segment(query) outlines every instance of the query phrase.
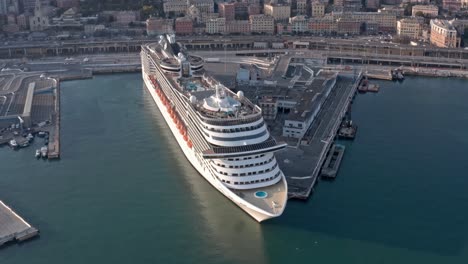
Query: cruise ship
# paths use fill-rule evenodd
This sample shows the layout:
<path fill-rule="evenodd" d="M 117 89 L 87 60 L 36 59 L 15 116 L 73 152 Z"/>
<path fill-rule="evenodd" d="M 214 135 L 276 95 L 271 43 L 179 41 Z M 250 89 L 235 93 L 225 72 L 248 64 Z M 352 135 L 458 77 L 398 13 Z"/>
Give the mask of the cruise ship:
<path fill-rule="evenodd" d="M 236 94 L 204 71 L 204 60 L 200 57 L 189 54 L 182 44 L 175 42 L 175 35 L 161 35 L 156 43 L 143 45 L 141 50 L 142 72 L 144 82 L 181 149 L 192 166 L 214 187 L 258 222 L 280 216 L 286 207 L 287 197 L 287 185 L 285 177 L 274 156 L 274 152 L 286 147 L 286 143 L 277 143 L 271 136 L 263 119 L 261 109 L 246 98 L 240 90 Z"/>

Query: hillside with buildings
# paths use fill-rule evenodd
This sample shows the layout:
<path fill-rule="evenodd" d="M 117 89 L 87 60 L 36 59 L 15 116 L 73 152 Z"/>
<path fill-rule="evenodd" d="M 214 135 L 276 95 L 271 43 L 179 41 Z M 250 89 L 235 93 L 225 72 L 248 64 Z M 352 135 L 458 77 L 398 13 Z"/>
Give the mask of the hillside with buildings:
<path fill-rule="evenodd" d="M 347 37 L 363 35 L 383 35 L 393 37 L 394 42 L 408 43 L 412 41 L 424 42 L 440 47 L 458 47 L 465 46 L 463 41 L 468 23 L 468 0 L 444 0 L 435 2 L 426 0 L 335 0 L 331 2 L 327 0 L 241 0 L 234 1 L 206 0 L 105 0 L 99 1 L 81 0 L 0 0 L 0 30 L 5 39 L 14 40 L 76 39 L 83 38 L 128 36 L 126 37 L 153 36 L 166 33 L 174 33 L 178 35 L 256 35 L 260 34 L 273 35 L 313 35 L 325 37 Z"/>

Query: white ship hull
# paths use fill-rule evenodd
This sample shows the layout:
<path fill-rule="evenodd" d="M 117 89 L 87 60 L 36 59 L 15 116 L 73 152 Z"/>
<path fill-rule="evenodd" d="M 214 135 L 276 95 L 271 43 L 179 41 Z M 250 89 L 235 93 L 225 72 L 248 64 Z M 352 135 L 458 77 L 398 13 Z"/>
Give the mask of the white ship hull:
<path fill-rule="evenodd" d="M 192 165 L 209 183 L 243 210 L 257 221 L 261 222 L 268 219 L 280 216 L 282 214 L 285 207 L 285 200 L 283 205 L 274 213 L 271 213 L 261 209 L 246 201 L 240 197 L 222 183 L 212 174 L 210 170 L 198 162 L 193 148 L 189 148 L 183 137 L 179 132 L 176 125 L 172 120 L 163 103 L 160 99 L 147 75 L 143 72 L 142 74 L 145 85 L 159 109 L 181 149 L 188 160 Z M 286 180 L 283 174 L 281 172 L 281 183 L 287 188 Z"/>

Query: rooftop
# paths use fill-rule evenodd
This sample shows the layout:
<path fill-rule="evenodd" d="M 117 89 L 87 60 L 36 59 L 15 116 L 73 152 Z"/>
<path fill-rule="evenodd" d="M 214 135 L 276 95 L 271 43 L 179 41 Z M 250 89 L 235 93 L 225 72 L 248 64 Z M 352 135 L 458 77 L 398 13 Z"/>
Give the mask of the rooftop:
<path fill-rule="evenodd" d="M 444 28 L 448 30 L 456 30 L 454 26 L 447 20 L 439 19 L 432 19 L 431 21 L 431 25 L 436 25 L 436 26 Z"/>
<path fill-rule="evenodd" d="M 297 102 L 295 108 L 291 111 L 287 117 L 287 120 L 304 121 L 308 119 L 314 113 L 319 110 L 322 104 L 327 97 L 328 88 L 330 87 L 330 82 L 333 81 L 333 78 L 326 78 L 320 77 L 314 79 L 310 85 L 301 93 L 300 92 L 300 97 L 294 98 Z"/>

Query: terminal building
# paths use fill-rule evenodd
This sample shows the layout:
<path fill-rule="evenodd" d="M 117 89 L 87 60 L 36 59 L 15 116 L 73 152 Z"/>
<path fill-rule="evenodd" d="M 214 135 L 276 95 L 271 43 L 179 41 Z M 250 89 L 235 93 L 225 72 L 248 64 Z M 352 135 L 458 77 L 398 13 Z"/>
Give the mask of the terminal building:
<path fill-rule="evenodd" d="M 301 140 L 305 136 L 311 125 L 321 110 L 323 105 L 336 85 L 338 79 L 339 73 L 334 71 L 327 71 L 316 69 L 311 69 L 307 65 L 300 62 L 291 62 L 287 68 L 285 75 L 281 77 L 277 76 L 273 77 L 273 80 L 265 81 L 262 86 L 259 82 L 256 87 L 260 87 L 254 97 L 258 97 L 258 104 L 262 109 L 262 113 L 265 120 L 274 126 L 280 128 L 276 134 L 285 138 Z M 315 74 L 314 70 L 318 71 Z"/>
<path fill-rule="evenodd" d="M 305 134 L 319 112 L 323 104 L 332 90 L 335 86 L 337 77 L 336 73 L 330 74 L 318 75 L 306 89 L 301 93 L 299 97 L 294 98 L 295 103 L 292 103 L 291 100 L 284 100 L 279 99 L 278 105 L 282 105 L 284 107 L 291 107 L 289 113 L 285 118 L 282 135 L 285 137 L 302 138 Z"/>

